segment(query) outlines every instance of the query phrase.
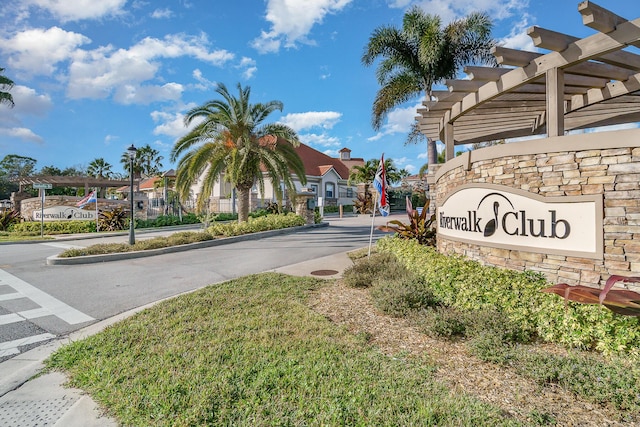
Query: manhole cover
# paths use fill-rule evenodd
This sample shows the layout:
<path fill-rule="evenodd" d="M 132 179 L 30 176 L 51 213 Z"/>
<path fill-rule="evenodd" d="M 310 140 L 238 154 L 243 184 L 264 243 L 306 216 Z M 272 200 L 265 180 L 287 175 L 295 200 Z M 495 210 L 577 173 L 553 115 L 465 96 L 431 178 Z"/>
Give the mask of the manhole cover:
<path fill-rule="evenodd" d="M 328 276 L 338 274 L 338 271 L 334 270 L 315 270 L 310 273 L 311 275 L 320 276 Z"/>

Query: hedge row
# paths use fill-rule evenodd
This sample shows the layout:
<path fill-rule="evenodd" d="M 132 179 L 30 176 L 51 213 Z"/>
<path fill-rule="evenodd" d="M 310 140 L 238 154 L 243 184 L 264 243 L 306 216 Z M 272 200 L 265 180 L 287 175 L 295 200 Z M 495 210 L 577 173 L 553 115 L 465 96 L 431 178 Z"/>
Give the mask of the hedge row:
<path fill-rule="evenodd" d="M 622 353 L 640 355 L 640 318 L 617 315 L 602 306 L 581 304 L 570 302 L 566 304 L 556 295 L 540 292 L 544 288 L 552 285 L 541 274 L 529 271 L 521 272 L 486 266 L 459 256 L 439 254 L 433 247 L 420 245 L 415 241 L 386 237 L 377 241 L 377 250 L 394 254 L 410 270 L 422 277 L 438 299 L 448 306 L 463 310 L 496 309 L 502 312 L 511 320 L 517 322 L 526 330 L 533 332 L 545 341 L 557 343 L 572 347 L 597 350 L 605 354 Z"/>

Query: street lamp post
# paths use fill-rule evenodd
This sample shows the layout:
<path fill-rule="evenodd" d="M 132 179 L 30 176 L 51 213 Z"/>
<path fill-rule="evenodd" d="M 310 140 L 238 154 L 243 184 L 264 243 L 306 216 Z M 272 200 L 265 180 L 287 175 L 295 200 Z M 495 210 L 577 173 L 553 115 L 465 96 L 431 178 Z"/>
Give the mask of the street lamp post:
<path fill-rule="evenodd" d="M 130 192 L 129 196 L 130 200 L 130 216 L 129 239 L 129 244 L 134 246 L 135 242 L 134 219 L 134 193 L 133 189 L 134 181 L 134 160 L 137 150 L 133 144 L 126 150 L 130 160 Z"/>

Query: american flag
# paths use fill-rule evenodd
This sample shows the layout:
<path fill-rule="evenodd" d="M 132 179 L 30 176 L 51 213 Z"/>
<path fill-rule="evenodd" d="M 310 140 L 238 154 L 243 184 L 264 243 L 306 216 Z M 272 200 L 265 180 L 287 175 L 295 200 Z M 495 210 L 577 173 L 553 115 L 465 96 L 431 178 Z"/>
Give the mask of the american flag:
<path fill-rule="evenodd" d="M 94 191 L 91 191 L 89 194 L 79 201 L 78 201 L 76 205 L 78 208 L 82 208 L 86 205 L 93 202 L 97 202 Z"/>
<path fill-rule="evenodd" d="M 384 163 L 384 154 L 382 154 L 381 158 L 376 174 L 374 178 L 373 184 L 378 192 L 379 193 L 379 197 L 378 201 L 379 211 L 382 216 L 388 216 L 390 212 L 390 208 L 388 200 L 387 188 L 387 184 L 386 173 Z"/>

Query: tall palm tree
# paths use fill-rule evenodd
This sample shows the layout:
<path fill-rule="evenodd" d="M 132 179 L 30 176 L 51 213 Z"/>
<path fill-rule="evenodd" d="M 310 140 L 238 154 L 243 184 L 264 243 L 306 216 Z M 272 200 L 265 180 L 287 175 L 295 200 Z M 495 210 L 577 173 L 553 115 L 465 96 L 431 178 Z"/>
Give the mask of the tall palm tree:
<path fill-rule="evenodd" d="M 96 158 L 89 163 L 87 170 L 87 174 L 93 177 L 102 179 L 111 177 L 112 173 L 111 169 L 112 165 L 104 160 L 104 158 Z M 100 187 L 99 192 L 100 192 L 99 197 L 105 197 L 106 187 Z"/>
<path fill-rule="evenodd" d="M 388 113 L 394 108 L 419 96 L 430 100 L 433 86 L 447 79 L 455 78 L 458 71 L 466 65 L 473 63 L 495 65 L 495 58 L 489 53 L 495 42 L 490 36 L 492 22 L 486 13 L 472 13 L 466 17 L 452 22 L 443 27 L 439 16 L 427 14 L 416 5 L 405 13 L 401 30 L 391 26 L 383 26 L 376 28 L 370 37 L 361 60 L 366 67 L 372 65 L 378 58 L 382 58 L 376 71 L 377 79 L 381 87 L 375 97 L 372 112 L 372 125 L 375 130 L 379 130 Z M 428 140 L 429 165 L 437 162 L 435 140 Z M 416 142 L 423 138 L 415 122 L 406 142 Z"/>
<path fill-rule="evenodd" d="M 162 161 L 164 157 L 160 155 L 158 150 L 153 149 L 152 147 L 147 144 L 139 149 L 137 152 L 137 156 L 140 160 L 140 165 L 142 170 L 142 174 L 148 177 L 160 175 L 162 167 Z"/>
<path fill-rule="evenodd" d="M 302 184 L 306 184 L 306 178 L 303 164 L 295 149 L 300 143 L 296 132 L 287 125 L 263 123 L 269 114 L 277 110 L 282 112 L 283 104 L 279 101 L 270 101 L 265 103 L 249 104 L 250 86 L 243 87 L 238 83 L 238 97 L 231 95 L 224 84 L 218 84 L 216 91 L 223 99 L 212 100 L 187 112 L 184 121 L 186 126 L 197 123 L 191 131 L 176 142 L 171 153 L 171 162 L 182 156 L 177 165 L 176 189 L 182 199 L 188 198 L 191 184 L 202 177 L 202 184 L 197 203 L 202 209 L 214 186 L 223 172 L 225 177 L 238 192 L 238 222 L 248 220 L 250 193 L 253 186 L 256 182 L 264 195 L 264 171 L 273 184 L 282 182 L 290 193 L 295 192 L 295 185 L 292 179 L 293 172 Z M 279 185 L 273 185 L 278 199 L 282 200 L 282 191 Z"/>
<path fill-rule="evenodd" d="M 104 158 L 96 158 L 89 163 L 87 170 L 87 174 L 92 177 L 104 179 L 105 178 L 109 178 L 112 174 L 112 170 L 111 172 L 112 165 L 104 160 Z"/>
<path fill-rule="evenodd" d="M 12 95 L 8 92 L 14 85 L 13 81 L 7 77 L 3 75 L 5 69 L 0 67 L 0 104 L 6 104 L 10 107 L 15 106 Z"/>
<path fill-rule="evenodd" d="M 133 160 L 133 170 L 134 178 L 138 179 L 142 177 L 149 177 L 159 175 L 161 171 L 163 156 L 159 155 L 159 151 L 154 149 L 148 144 L 137 149 L 135 158 Z M 125 171 L 129 175 L 131 166 L 131 161 L 127 152 L 124 152 L 121 157 L 120 161 Z"/>

